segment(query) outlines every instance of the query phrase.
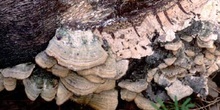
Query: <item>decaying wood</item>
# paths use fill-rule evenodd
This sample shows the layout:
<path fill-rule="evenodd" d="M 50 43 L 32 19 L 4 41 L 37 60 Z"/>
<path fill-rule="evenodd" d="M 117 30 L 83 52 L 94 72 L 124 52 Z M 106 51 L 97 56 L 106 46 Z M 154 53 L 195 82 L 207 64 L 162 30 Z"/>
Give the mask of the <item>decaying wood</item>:
<path fill-rule="evenodd" d="M 205 19 L 212 20 L 217 19 L 219 23 L 219 17 L 218 13 L 212 13 L 219 9 L 214 5 L 218 3 L 209 3 L 208 0 L 158 0 L 160 1 L 150 0 L 142 1 L 136 0 L 132 1 L 120 0 L 115 0 L 111 1 L 107 0 L 87 1 L 79 1 L 63 0 L 55 1 L 57 0 L 48 1 L 44 0 L 36 1 L 23 1 L 17 0 L 14 2 L 10 0 L 0 2 L 0 35 L 1 39 L 0 48 L 1 48 L 0 55 L 0 68 L 11 66 L 24 62 L 32 61 L 36 54 L 45 49 L 48 42 L 55 33 L 55 29 L 59 24 L 63 25 L 67 25 L 75 29 L 96 29 L 100 31 L 94 31 L 102 38 L 108 41 L 108 44 L 112 46 L 111 48 L 116 54 L 122 58 L 140 58 L 144 56 L 153 54 L 153 49 L 151 46 L 151 41 L 156 34 L 157 33 L 165 37 L 168 41 L 173 39 L 174 32 L 187 26 L 186 24 L 193 18 Z M 203 7 L 205 4 L 209 4 L 207 6 Z"/>
<path fill-rule="evenodd" d="M 138 94 L 147 93 L 148 86 L 152 86 L 152 81 L 162 87 L 168 94 L 172 98 L 178 94 L 178 100 L 195 92 L 203 96 L 207 95 L 208 90 L 207 81 L 198 80 L 201 78 L 190 78 L 199 75 L 205 79 L 213 73 L 219 71 L 220 65 L 220 45 L 219 47 L 220 39 L 220 12 L 220 0 L 52 0 L 48 1 L 44 0 L 24 0 L 8 0 L 4 1 L 0 1 L 0 62 L 0 69 L 10 67 L 26 62 L 34 62 L 34 58 L 38 54 L 35 61 L 43 68 L 47 68 L 47 71 L 53 72 L 57 77 L 62 77 L 60 83 L 64 84 L 63 89 L 70 90 L 65 99 L 59 103 L 58 98 L 58 104 L 64 103 L 73 94 L 77 94 L 80 99 L 84 95 L 93 95 L 97 93 L 102 94 L 107 90 L 114 89 L 116 80 L 118 82 L 116 85 L 129 92 L 133 91 L 136 97 L 128 99 L 130 101 L 134 100 L 138 107 L 144 109 L 152 108 L 151 105 L 147 105 L 138 102 L 146 101 L 145 97 L 136 96 Z M 79 65 L 82 65 L 82 58 L 78 57 L 80 54 L 76 50 L 69 52 L 71 48 L 76 49 L 80 49 L 84 47 L 88 44 L 88 49 L 82 52 L 85 58 L 85 62 L 94 58 L 97 47 L 91 51 L 92 45 L 96 40 L 100 42 L 99 47 L 106 55 L 103 61 L 95 66 L 107 66 L 106 59 L 109 53 L 113 53 L 114 61 L 118 62 L 122 59 L 130 59 L 130 61 L 136 61 L 133 59 L 141 59 L 140 61 L 143 65 L 133 70 L 131 70 L 133 64 L 131 63 L 126 76 L 120 79 L 125 71 L 120 68 L 121 65 L 114 66 L 113 71 L 117 73 L 119 76 L 110 77 L 111 80 L 106 80 L 107 76 L 103 77 L 97 73 L 90 76 L 79 74 L 79 69 L 74 69 L 71 65 L 77 56 Z M 57 43 L 56 48 L 51 55 L 47 50 L 44 56 L 39 54 L 46 49 L 49 41 L 52 37 Z M 15 89 L 15 84 L 13 86 L 6 86 L 12 76 L 10 76 L 8 82 L 3 74 L 1 83 L 2 89 L 11 90 Z M 113 108 L 110 108 L 103 103 L 96 105 L 91 105 L 94 109 L 115 109 L 118 102 L 116 101 Z M 187 92 L 190 88 L 190 93 L 183 95 L 179 91 L 173 92 L 175 87 L 180 85 L 183 89 L 187 84 Z M 44 96 L 48 101 L 54 99 L 57 89 L 57 83 L 47 89 L 47 91 L 51 88 L 55 91 L 52 97 Z M 89 41 L 88 34 L 71 34 L 79 30 L 83 33 L 89 31 L 91 36 L 96 38 Z M 195 88 L 190 82 L 202 82 L 204 88 Z M 86 66 L 91 66 L 81 69 L 91 69 L 95 65 L 90 65 L 86 62 Z M 64 65 L 60 63 L 60 59 L 70 62 Z M 40 72 L 38 79 L 42 79 L 45 73 Z M 57 32 L 55 36 L 55 31 L 58 27 L 64 30 Z M 113 100 L 118 100 L 118 96 L 114 95 Z M 124 69 L 127 69 L 128 62 L 127 60 Z M 204 89 L 204 93 L 199 92 L 200 89 Z M 87 89 L 91 89 L 92 92 L 84 91 Z M 38 66 L 34 71 L 40 70 Z M 71 74 L 74 70 L 74 78 Z M 33 80 L 31 84 L 38 82 Z M 38 86 L 41 90 L 44 87 Z M 62 44 L 65 49 L 61 49 Z M 48 63 L 51 59 L 55 60 Z M 63 75 L 58 75 L 62 73 L 66 73 Z M 59 53 L 59 57 L 55 56 Z M 108 84 L 106 82 L 113 82 Z M 100 99 L 96 100 L 103 100 L 104 98 Z M 32 73 L 33 79 L 35 79 Z M 92 86 L 89 86 L 90 82 Z"/>

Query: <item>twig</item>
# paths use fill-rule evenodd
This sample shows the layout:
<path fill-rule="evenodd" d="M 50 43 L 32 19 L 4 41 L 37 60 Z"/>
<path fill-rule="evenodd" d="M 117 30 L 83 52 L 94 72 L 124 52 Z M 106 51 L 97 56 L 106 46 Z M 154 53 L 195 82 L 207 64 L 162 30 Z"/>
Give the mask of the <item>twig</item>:
<path fill-rule="evenodd" d="M 220 97 L 216 98 L 213 102 L 212 100 L 208 105 L 194 109 L 191 110 L 199 110 L 206 109 L 206 108 L 211 106 L 212 105 L 216 104 L 216 103 L 220 102 Z"/>

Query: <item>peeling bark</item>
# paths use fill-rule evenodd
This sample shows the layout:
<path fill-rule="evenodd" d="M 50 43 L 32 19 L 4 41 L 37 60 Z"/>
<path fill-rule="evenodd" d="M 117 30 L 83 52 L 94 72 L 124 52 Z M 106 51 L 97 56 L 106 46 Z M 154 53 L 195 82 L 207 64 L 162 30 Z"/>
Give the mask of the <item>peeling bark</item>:
<path fill-rule="evenodd" d="M 94 33 L 100 34 L 101 38 L 106 39 L 110 45 L 113 45 L 112 50 L 119 56 L 123 58 L 138 58 L 152 54 L 151 41 L 155 35 L 155 31 L 161 35 L 164 35 L 175 32 L 175 31 L 184 27 L 183 22 L 190 18 L 204 16 L 196 14 L 201 14 L 200 7 L 207 3 L 208 0 L 196 0 L 192 1 L 184 0 L 148 0 L 144 1 L 138 0 L 115 0 L 111 1 L 107 0 L 99 0 L 95 1 L 91 0 L 87 1 L 55 0 L 48 1 L 44 0 L 27 1 L 15 0 L 0 1 L 0 35 L 1 39 L 0 46 L 1 49 L 0 54 L 0 68 L 3 68 L 25 62 L 32 61 L 36 54 L 45 49 L 48 42 L 54 34 L 56 28 L 60 25 L 67 25 L 74 29 L 98 29 Z"/>

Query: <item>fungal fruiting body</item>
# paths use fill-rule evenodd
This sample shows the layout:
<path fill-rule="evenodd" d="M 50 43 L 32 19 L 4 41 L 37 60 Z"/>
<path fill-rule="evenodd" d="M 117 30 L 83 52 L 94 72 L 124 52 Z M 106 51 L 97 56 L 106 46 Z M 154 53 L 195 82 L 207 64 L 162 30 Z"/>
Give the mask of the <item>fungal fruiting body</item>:
<path fill-rule="evenodd" d="M 141 109 L 153 109 L 150 103 L 157 96 L 163 99 L 174 99 L 175 95 L 179 100 L 192 94 L 193 92 L 205 97 L 208 93 L 208 82 L 207 77 L 220 70 L 220 48 L 218 44 L 220 42 L 219 25 L 215 20 L 219 21 L 219 15 L 213 15 L 213 19 L 204 15 L 196 16 L 200 14 L 205 14 L 204 10 L 212 11 L 212 13 L 217 13 L 219 2 L 212 0 L 209 1 L 205 0 L 190 2 L 189 0 L 173 1 L 168 3 L 173 6 L 168 6 L 155 12 L 135 10 L 143 17 L 141 23 L 128 21 L 122 12 L 123 17 L 116 20 L 108 19 L 108 18 L 114 11 L 109 7 L 104 11 L 105 7 L 94 7 L 85 1 L 63 1 L 61 0 L 62 4 L 68 4 L 72 6 L 67 12 L 62 15 L 62 26 L 57 29 L 55 35 L 49 42 L 47 48 L 36 55 L 35 59 L 35 63 L 25 63 L 6 68 L 0 70 L 0 92 L 4 89 L 11 91 L 15 89 L 17 81 L 22 80 L 28 98 L 33 101 L 40 97 L 47 101 L 56 100 L 57 105 L 61 105 L 70 99 L 75 102 L 82 104 L 87 104 L 98 110 L 115 110 L 118 104 L 118 95 L 122 100 L 133 101 Z M 93 24 L 93 28 L 103 27 L 102 31 L 81 28 L 90 24 Z M 152 96 L 153 86 L 164 88 L 157 91 Z M 71 27 L 71 23 L 77 22 L 77 25 L 81 23 L 83 27 Z M 72 11 L 82 9 L 83 13 Z M 91 14 L 99 14 L 90 18 Z M 120 27 L 111 28 L 118 24 Z M 108 20 L 107 24 L 101 20 Z M 103 23 L 103 25 L 97 24 L 94 22 Z M 78 14 L 76 18 L 71 17 Z M 191 14 L 192 11 L 198 14 Z M 123 27 L 123 24 L 129 23 Z"/>

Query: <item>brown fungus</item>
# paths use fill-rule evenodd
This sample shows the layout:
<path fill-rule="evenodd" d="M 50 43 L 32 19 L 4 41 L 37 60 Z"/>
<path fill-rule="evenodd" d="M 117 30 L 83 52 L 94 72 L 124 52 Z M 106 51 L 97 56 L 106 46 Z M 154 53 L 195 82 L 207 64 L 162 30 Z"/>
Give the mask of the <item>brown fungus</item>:
<path fill-rule="evenodd" d="M 168 58 L 164 59 L 164 62 L 169 66 L 173 64 L 176 60 L 178 58 L 174 57 L 171 57 L 173 58 Z"/>
<path fill-rule="evenodd" d="M 16 88 L 17 82 L 18 81 L 14 78 L 8 77 L 4 77 L 3 82 L 4 88 L 8 91 L 12 91 Z"/>
<path fill-rule="evenodd" d="M 165 49 L 169 50 L 176 51 L 182 47 L 183 45 L 182 41 L 176 41 L 178 42 L 170 43 L 165 44 Z"/>
<path fill-rule="evenodd" d="M 70 29 L 64 28 L 61 28 L 57 29 L 56 34 L 50 42 L 46 50 L 46 53 L 50 56 L 54 57 L 57 60 L 58 64 L 59 64 L 72 70 L 78 71 L 79 70 L 88 69 L 95 66 L 102 64 L 106 61 L 107 57 L 108 56 L 106 52 L 101 46 L 101 44 L 91 31 L 86 31 L 76 30 L 74 31 Z M 61 39 L 57 39 L 57 37 L 61 37 Z"/>
<path fill-rule="evenodd" d="M 55 98 L 56 92 L 57 94 L 58 81 L 53 79 L 48 78 L 48 80 L 45 80 L 43 86 L 42 91 L 40 95 L 45 101 L 51 101 Z"/>
<path fill-rule="evenodd" d="M 139 79 L 139 80 L 134 82 L 128 79 L 124 80 L 118 83 L 118 86 L 122 88 L 124 88 L 133 92 L 139 93 L 146 89 L 148 85 L 147 81 L 144 79 Z"/>
<path fill-rule="evenodd" d="M 74 96 L 69 99 L 73 100 L 75 102 L 86 105 L 88 105 L 95 109 L 96 110 L 115 110 L 118 104 L 118 92 L 115 90 L 107 90 L 109 91 L 104 91 L 100 93 L 85 95 L 87 96 Z"/>
<path fill-rule="evenodd" d="M 93 83 L 89 81 L 83 77 L 80 76 L 73 72 L 71 73 L 69 73 L 68 76 L 60 79 L 63 84 L 66 88 L 72 92 L 77 95 L 87 95 L 94 92 L 99 86 L 101 84 Z"/>
<path fill-rule="evenodd" d="M 161 76 L 160 74 L 157 80 L 155 80 L 155 82 L 164 87 L 170 86 L 177 78 L 176 76 L 171 77 L 167 77 L 165 74 L 161 74 Z"/>
<path fill-rule="evenodd" d="M 175 80 L 171 85 L 165 88 L 167 92 L 167 93 L 174 102 L 175 96 L 177 97 L 177 100 L 179 100 L 192 94 L 193 93 L 193 89 L 189 86 L 187 85 L 183 85 L 181 81 L 177 80 Z"/>
<path fill-rule="evenodd" d="M 112 53 L 111 52 L 105 63 L 101 65 L 85 70 L 79 71 L 77 71 L 77 73 L 84 76 L 87 75 L 96 75 L 102 78 L 109 79 L 118 79 L 122 77 L 124 74 L 125 76 L 126 71 L 128 68 L 128 62 L 127 60 L 123 60 L 117 61 L 116 60 Z"/>
<path fill-rule="evenodd" d="M 147 82 L 149 83 L 153 80 L 154 76 L 154 75 L 158 73 L 158 68 L 153 68 L 155 69 L 148 70 L 147 77 Z"/>
<path fill-rule="evenodd" d="M 42 90 L 41 84 L 38 84 L 42 82 L 40 81 L 35 81 L 37 82 L 30 80 L 32 79 L 27 78 L 29 79 L 24 79 L 23 82 L 25 88 L 25 92 L 28 98 L 33 101 L 36 100 L 36 99 L 40 94 Z"/>
<path fill-rule="evenodd" d="M 195 52 L 191 50 L 185 50 L 185 54 L 189 57 L 194 57 L 195 56 Z"/>
<path fill-rule="evenodd" d="M 55 98 L 56 93 L 57 89 L 57 79 L 46 71 L 39 68 L 36 68 L 36 69 L 31 76 L 23 80 L 23 83 L 25 88 L 25 92 L 28 98 L 33 101 L 40 95 L 44 100 L 49 101 L 50 101 Z"/>
<path fill-rule="evenodd" d="M 111 90 L 107 91 L 104 91 L 98 94 L 93 94 L 93 96 L 90 101 L 88 105 L 89 105 L 93 108 L 97 110 L 115 110 L 118 104 L 118 94 L 117 90 Z"/>
<path fill-rule="evenodd" d="M 52 57 L 48 56 L 45 51 L 41 51 L 43 52 L 38 53 L 36 57 L 35 56 L 35 61 L 40 67 L 45 68 L 50 68 L 54 65 L 56 64 L 56 60 Z"/>
<path fill-rule="evenodd" d="M 218 37 L 218 35 L 212 32 L 215 30 L 216 26 L 210 22 L 204 21 L 200 23 L 203 24 L 200 26 L 202 26 L 199 32 L 199 36 L 198 34 L 197 39 L 196 41 L 198 46 L 202 48 L 214 48 L 214 41 L 216 41 Z"/>
<path fill-rule="evenodd" d="M 215 90 L 218 90 L 218 86 L 217 86 L 216 82 L 212 81 L 212 79 L 210 78 L 208 78 L 208 84 L 207 82 L 208 87 L 208 91 L 210 92 L 208 92 L 210 96 L 215 97 L 213 98 L 217 98 L 219 94 L 219 92 Z"/>
<path fill-rule="evenodd" d="M 97 84 L 105 83 L 106 79 L 104 79 L 98 76 L 94 75 L 86 75 L 82 77 L 84 77 L 84 78 L 93 83 L 99 83 Z"/>
<path fill-rule="evenodd" d="M 62 66 L 58 64 L 54 64 L 56 65 L 52 66 L 51 70 L 52 74 L 56 75 L 54 76 L 62 77 L 66 77 L 70 71 L 69 69 Z"/>
<path fill-rule="evenodd" d="M 56 103 L 57 105 L 61 105 L 69 99 L 69 98 L 74 94 L 70 91 L 65 87 L 64 86 L 61 82 L 59 82 L 56 96 Z"/>
<path fill-rule="evenodd" d="M 121 89 L 120 91 L 121 99 L 129 102 L 134 100 L 136 97 L 138 93 L 130 91 L 126 89 Z"/>
<path fill-rule="evenodd" d="M 204 55 L 202 54 L 200 54 L 196 56 L 194 60 L 194 63 L 198 65 L 200 65 L 204 64 Z"/>
<path fill-rule="evenodd" d="M 173 77 L 179 74 L 186 73 L 187 73 L 187 70 L 184 68 L 177 66 L 169 66 L 169 67 L 162 69 L 161 70 L 162 74 L 163 74 L 169 77 Z"/>
<path fill-rule="evenodd" d="M 216 63 L 215 61 L 214 63 L 213 63 L 208 66 L 207 73 L 205 75 L 207 78 L 209 76 L 213 73 L 219 70 L 219 68 L 217 64 Z"/>
<path fill-rule="evenodd" d="M 3 76 L 0 72 L 0 91 L 4 90 L 4 80 L 3 82 L 4 78 Z M 1 71 L 1 70 L 0 69 L 0 71 Z"/>
<path fill-rule="evenodd" d="M 17 79 L 24 79 L 30 76 L 32 72 L 35 67 L 35 64 L 29 63 L 22 63 L 24 64 L 20 64 L 15 66 L 11 68 L 6 68 L 2 70 L 2 75 L 5 77 L 9 77 Z"/>
<path fill-rule="evenodd" d="M 206 41 L 208 42 L 203 41 L 199 38 L 197 38 L 197 42 L 196 40 L 198 46 L 202 48 L 213 48 L 214 46 L 214 40 Z"/>
<path fill-rule="evenodd" d="M 116 70 L 116 59 L 114 57 L 110 56 L 109 56 L 104 64 L 88 69 L 87 70 L 77 71 L 77 73 L 84 76 L 87 75 L 96 75 L 102 78 L 113 78 L 117 75 Z"/>
<path fill-rule="evenodd" d="M 128 66 L 129 62 L 128 60 L 119 60 L 121 61 L 117 61 L 116 66 L 116 70 L 117 76 L 116 74 L 115 79 L 119 79 L 126 74 L 127 70 L 128 70 Z"/>
<path fill-rule="evenodd" d="M 152 102 L 149 100 L 145 98 L 140 94 L 138 94 L 134 100 L 134 101 L 139 108 L 143 110 L 154 110 L 155 109 L 152 105 L 153 102 Z M 159 107 L 160 107 L 159 104 L 155 104 Z"/>
<path fill-rule="evenodd" d="M 99 85 L 99 86 L 94 93 L 101 93 L 99 92 L 110 90 L 115 88 L 116 84 L 116 80 L 109 80 L 105 81 L 105 83 Z"/>

